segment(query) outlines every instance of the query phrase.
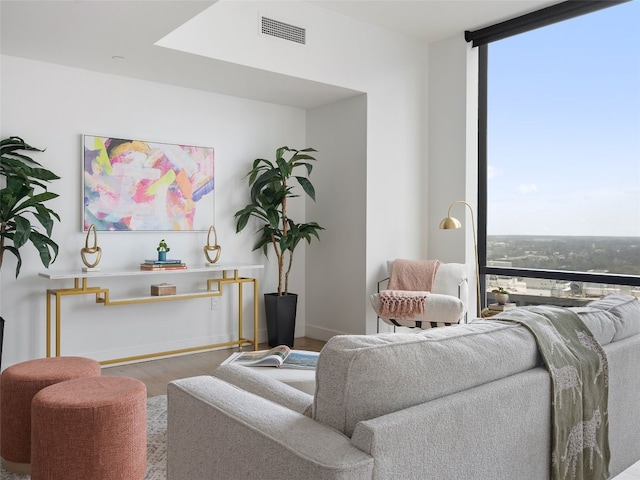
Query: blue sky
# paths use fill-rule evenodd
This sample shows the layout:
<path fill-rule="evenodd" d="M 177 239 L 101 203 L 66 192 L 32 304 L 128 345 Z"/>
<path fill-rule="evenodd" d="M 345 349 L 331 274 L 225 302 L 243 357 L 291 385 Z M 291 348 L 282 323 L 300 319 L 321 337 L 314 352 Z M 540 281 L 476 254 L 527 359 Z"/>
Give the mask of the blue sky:
<path fill-rule="evenodd" d="M 640 0 L 630 2 L 489 44 L 488 139 L 489 181 L 488 235 L 569 235 L 640 236 Z"/>

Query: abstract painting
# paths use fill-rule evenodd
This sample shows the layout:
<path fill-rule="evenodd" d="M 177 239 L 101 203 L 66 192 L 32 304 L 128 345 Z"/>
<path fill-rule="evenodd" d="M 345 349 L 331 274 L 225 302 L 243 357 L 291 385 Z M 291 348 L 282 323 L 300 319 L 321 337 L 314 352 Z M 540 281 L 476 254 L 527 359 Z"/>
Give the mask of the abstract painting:
<path fill-rule="evenodd" d="M 214 148 L 108 137 L 83 135 L 84 232 L 93 224 L 98 231 L 206 231 L 214 222 Z"/>

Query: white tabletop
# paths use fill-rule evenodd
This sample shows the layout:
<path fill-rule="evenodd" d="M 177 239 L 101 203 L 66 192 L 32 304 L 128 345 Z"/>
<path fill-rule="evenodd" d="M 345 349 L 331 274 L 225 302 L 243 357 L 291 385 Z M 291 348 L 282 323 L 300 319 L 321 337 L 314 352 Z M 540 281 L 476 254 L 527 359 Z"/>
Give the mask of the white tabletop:
<path fill-rule="evenodd" d="M 179 269 L 157 270 L 150 271 L 133 268 L 129 270 L 124 269 L 120 270 L 108 270 L 90 271 L 86 272 L 80 269 L 68 271 L 50 271 L 40 272 L 38 276 L 52 280 L 86 278 L 120 277 L 124 276 L 181 274 L 214 272 L 242 270 L 261 269 L 265 266 L 261 264 L 239 263 L 217 263 L 208 265 L 202 264 L 192 266 L 188 264 L 186 269 Z"/>

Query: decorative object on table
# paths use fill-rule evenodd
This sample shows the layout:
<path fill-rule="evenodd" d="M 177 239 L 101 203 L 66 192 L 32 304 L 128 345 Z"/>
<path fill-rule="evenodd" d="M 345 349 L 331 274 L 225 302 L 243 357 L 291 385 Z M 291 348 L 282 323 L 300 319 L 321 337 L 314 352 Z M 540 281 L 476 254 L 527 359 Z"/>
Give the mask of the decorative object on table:
<path fill-rule="evenodd" d="M 38 251 L 42 263 L 47 268 L 54 262 L 58 254 L 58 245 L 51 239 L 54 219 L 60 220 L 59 215 L 44 204 L 59 196 L 47 190 L 47 183 L 61 178 L 45 168 L 21 151 L 34 152 L 44 152 L 28 144 L 20 137 L 13 136 L 0 141 L 0 175 L 5 179 L 4 186 L 0 191 L 0 263 L 1 268 L 5 251 L 9 251 L 18 259 L 15 272 L 17 279 L 22 263 L 20 250 L 29 240 Z"/>
<path fill-rule="evenodd" d="M 155 285 L 151 285 L 150 292 L 152 296 L 156 296 L 175 295 L 176 293 L 176 286 L 171 284 L 165 283 Z"/>
<path fill-rule="evenodd" d="M 447 217 L 440 222 L 439 228 L 445 230 L 454 229 L 458 229 L 462 227 L 461 222 L 456 218 L 451 216 L 451 209 L 457 204 L 462 204 L 469 208 L 471 216 L 471 221 L 475 258 L 476 287 L 477 301 L 477 315 L 480 316 L 482 311 L 481 306 L 481 298 L 479 276 L 479 267 L 477 243 L 474 214 L 473 209 L 470 204 L 464 201 L 459 200 L 452 202 L 448 209 Z"/>
<path fill-rule="evenodd" d="M 494 294 L 496 302 L 500 305 L 506 305 L 509 299 L 509 292 L 505 289 L 503 287 L 499 287 L 497 288 L 492 290 L 493 295 Z"/>
<path fill-rule="evenodd" d="M 206 265 L 209 266 L 215 264 L 218 260 L 221 254 L 221 246 L 218 245 L 217 237 L 217 233 L 214 226 L 211 225 L 208 232 L 207 238 L 207 242 L 203 249 L 206 258 L 208 262 Z M 212 231 L 214 235 L 214 245 L 211 245 L 210 238 Z M 211 259 L 210 252 L 215 252 L 215 258 Z"/>
<path fill-rule="evenodd" d="M 167 260 L 166 255 L 171 249 L 168 246 L 164 239 L 162 239 L 159 243 L 158 247 L 157 248 L 158 256 L 158 260 L 159 262 L 163 262 Z"/>
<path fill-rule="evenodd" d="M 214 149 L 210 147 L 193 146 L 128 139 L 83 135 L 84 225 L 85 230 L 93 223 L 99 231 L 205 231 L 214 219 L 215 206 L 214 181 Z M 118 206 L 117 212 L 113 207 L 116 202 Z"/>
<path fill-rule="evenodd" d="M 91 225 L 87 233 L 85 243 L 85 247 L 81 248 L 81 256 L 82 260 L 85 265 L 82 271 L 98 271 L 101 269 L 97 267 L 101 259 L 102 249 L 98 245 L 97 237 L 97 233 L 94 225 Z M 87 254 L 92 255 L 96 255 L 94 260 L 91 264 L 86 256 Z M 93 246 L 89 248 L 89 237 L 93 231 Z"/>
<path fill-rule="evenodd" d="M 289 275 L 291 271 L 294 252 L 300 241 L 304 239 L 310 244 L 313 236 L 319 240 L 318 231 L 324 229 L 315 222 L 297 223 L 287 215 L 287 199 L 299 196 L 288 182 L 294 178 L 307 196 L 315 201 L 315 189 L 308 178 L 314 166 L 309 162 L 317 160 L 308 153 L 317 151 L 312 148 L 298 150 L 283 146 L 276 150 L 275 163 L 265 159 L 256 159 L 248 173 L 251 202 L 234 214 L 237 221 L 236 231 L 240 233 L 247 225 L 251 217 L 257 218 L 261 223 L 258 239 L 253 250 L 262 249 L 266 256 L 270 247 L 275 251 L 278 267 L 278 286 L 277 293 L 265 293 L 265 311 L 267 318 L 268 344 L 272 347 L 282 344 L 293 346 L 297 300 L 297 294 L 289 293 Z M 294 175 L 299 168 L 303 166 L 307 173 L 307 177 Z M 288 159 L 284 155 L 290 155 Z"/>

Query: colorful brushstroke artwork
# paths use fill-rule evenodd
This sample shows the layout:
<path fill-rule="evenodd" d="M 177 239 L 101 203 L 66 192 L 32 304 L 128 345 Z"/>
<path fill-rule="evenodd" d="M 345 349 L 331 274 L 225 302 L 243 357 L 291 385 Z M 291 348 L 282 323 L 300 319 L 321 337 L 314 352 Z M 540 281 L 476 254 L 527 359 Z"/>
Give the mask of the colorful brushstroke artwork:
<path fill-rule="evenodd" d="M 84 232 L 94 225 L 97 231 L 205 231 L 214 223 L 214 148 L 85 135 L 83 135 L 84 185 Z"/>

